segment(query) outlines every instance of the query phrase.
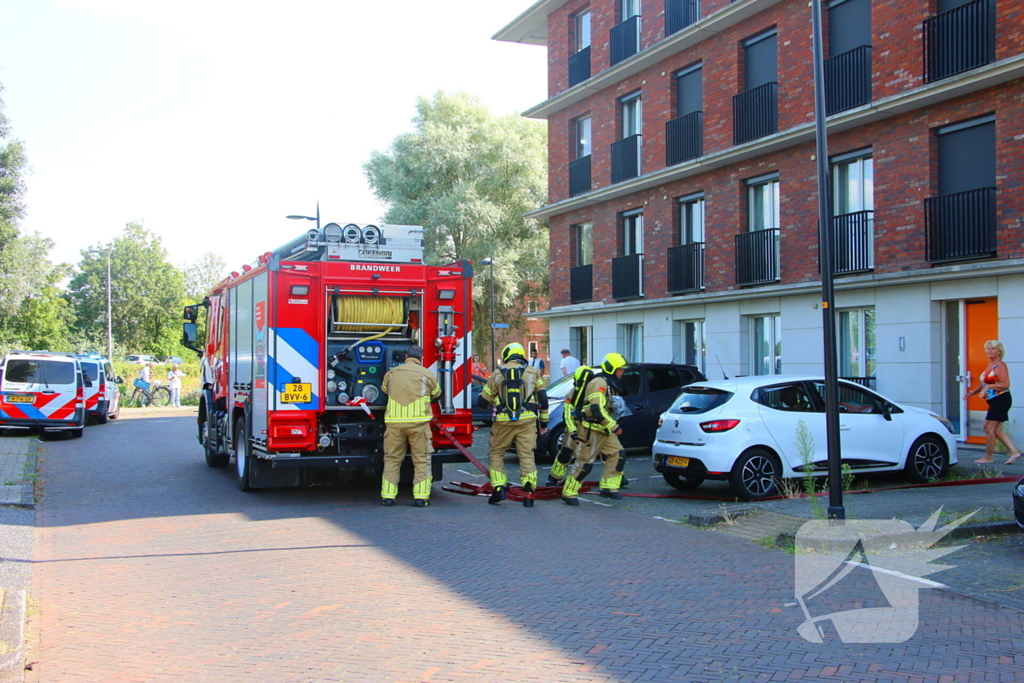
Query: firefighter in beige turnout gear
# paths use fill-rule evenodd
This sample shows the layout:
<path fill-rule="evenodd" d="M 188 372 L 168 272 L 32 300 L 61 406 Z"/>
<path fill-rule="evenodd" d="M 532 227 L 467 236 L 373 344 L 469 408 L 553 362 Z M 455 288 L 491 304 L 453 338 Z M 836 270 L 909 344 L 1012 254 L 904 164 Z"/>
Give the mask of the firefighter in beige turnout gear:
<path fill-rule="evenodd" d="M 423 349 L 418 346 L 411 346 L 404 364 L 393 368 L 386 373 L 382 381 L 382 390 L 389 396 L 385 415 L 384 468 L 381 493 L 383 506 L 392 506 L 397 496 L 401 465 L 408 450 L 411 454 L 414 469 L 413 492 L 415 507 L 426 507 L 429 503 L 432 482 L 430 465 L 431 437 L 430 420 L 434 417 L 430 403 L 438 400 L 442 392 L 433 374 L 422 366 Z"/>
<path fill-rule="evenodd" d="M 610 397 L 619 395 L 617 381 L 623 375 L 627 361 L 620 353 L 608 353 L 601 364 L 602 372 L 594 377 L 588 384 L 585 391 L 587 404 L 581 426 L 581 431 L 588 442 L 577 451 L 577 461 L 572 471 L 565 481 L 562 495 L 563 503 L 579 506 L 578 494 L 583 482 L 590 473 L 597 458 L 602 457 L 604 462 L 600 485 L 600 496 L 620 501 L 623 496 L 619 493 L 625 462 L 625 452 L 618 438 L 622 431 L 612 414 Z"/>
<path fill-rule="evenodd" d="M 578 456 L 578 451 L 585 445 L 589 446 L 589 440 L 584 439 L 580 434 L 582 425 L 578 423 L 578 412 L 584 405 L 586 388 L 590 381 L 595 375 L 595 371 L 587 366 L 581 366 L 574 371 L 573 378 L 573 386 L 566 395 L 563 404 L 563 420 L 565 428 L 561 447 L 553 463 L 545 485 L 549 487 L 561 486 L 563 480 L 567 474 L 571 461 Z"/>
<path fill-rule="evenodd" d="M 537 368 L 528 366 L 524 347 L 518 343 L 510 343 L 502 350 L 501 357 L 503 366 L 491 374 L 479 400 L 481 405 L 494 404 L 498 411 L 491 429 L 489 465 L 489 478 L 494 491 L 489 500 L 490 504 L 497 504 L 506 499 L 508 484 L 504 466 L 504 455 L 514 440 L 519 461 L 519 471 L 523 489 L 529 493 L 536 492 L 538 485 L 534 452 L 537 440 L 537 421 L 540 420 L 540 433 L 546 433 L 548 418 L 548 403 L 543 376 Z M 524 507 L 533 507 L 533 498 L 524 498 Z"/>

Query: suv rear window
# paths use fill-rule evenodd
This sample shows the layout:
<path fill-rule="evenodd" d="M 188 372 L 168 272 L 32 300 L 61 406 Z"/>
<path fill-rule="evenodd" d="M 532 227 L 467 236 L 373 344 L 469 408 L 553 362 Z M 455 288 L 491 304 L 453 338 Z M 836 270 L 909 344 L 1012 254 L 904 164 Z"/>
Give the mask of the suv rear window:
<path fill-rule="evenodd" d="M 96 363 L 88 362 L 81 362 L 84 379 L 87 381 L 95 383 L 98 379 L 98 366 Z"/>
<path fill-rule="evenodd" d="M 64 361 L 48 360 L 9 359 L 6 366 L 6 382 L 71 385 L 76 384 L 75 369 L 74 363 Z"/>
<path fill-rule="evenodd" d="M 683 414 L 699 414 L 707 412 L 727 402 L 734 394 L 718 389 L 691 386 L 685 388 L 669 410 L 670 413 Z"/>

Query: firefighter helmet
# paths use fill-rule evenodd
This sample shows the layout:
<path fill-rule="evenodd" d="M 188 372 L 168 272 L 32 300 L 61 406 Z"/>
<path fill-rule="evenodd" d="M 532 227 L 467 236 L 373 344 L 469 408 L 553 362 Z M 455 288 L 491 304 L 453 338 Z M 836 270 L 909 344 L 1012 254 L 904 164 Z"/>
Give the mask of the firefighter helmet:
<path fill-rule="evenodd" d="M 507 362 L 515 356 L 519 356 L 525 361 L 526 353 L 524 348 L 520 343 L 512 342 L 504 347 L 501 353 L 501 359 L 503 363 Z"/>
<path fill-rule="evenodd" d="M 620 354 L 616 352 L 613 352 L 606 355 L 601 365 L 601 368 L 605 374 L 610 375 L 614 374 L 618 369 L 622 368 L 627 364 L 627 360 Z"/>

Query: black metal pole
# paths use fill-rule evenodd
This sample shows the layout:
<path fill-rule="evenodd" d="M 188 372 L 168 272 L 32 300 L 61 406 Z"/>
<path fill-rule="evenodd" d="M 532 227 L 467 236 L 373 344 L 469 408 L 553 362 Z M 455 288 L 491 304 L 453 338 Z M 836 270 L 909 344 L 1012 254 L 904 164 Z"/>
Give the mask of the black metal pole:
<path fill-rule="evenodd" d="M 490 282 L 490 324 L 491 362 L 491 371 L 493 372 L 497 365 L 496 361 L 495 348 L 494 307 L 494 263 L 493 256 L 489 258 Z"/>
<path fill-rule="evenodd" d="M 817 171 L 818 183 L 819 243 L 822 284 L 822 305 L 824 348 L 825 389 L 829 492 L 828 519 L 833 520 L 845 520 L 845 510 L 843 503 L 841 457 L 841 446 L 838 413 L 838 386 L 834 292 L 834 255 L 831 224 L 831 197 L 828 158 L 823 67 L 822 20 L 820 0 L 812 0 L 812 17 Z"/>

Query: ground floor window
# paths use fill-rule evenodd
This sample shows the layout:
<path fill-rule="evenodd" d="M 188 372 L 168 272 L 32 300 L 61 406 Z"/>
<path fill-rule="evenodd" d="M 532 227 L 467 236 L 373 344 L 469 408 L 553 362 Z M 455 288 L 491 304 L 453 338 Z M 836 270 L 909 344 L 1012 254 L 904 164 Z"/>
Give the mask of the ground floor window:
<path fill-rule="evenodd" d="M 875 321 L 875 308 L 864 308 L 838 311 L 838 357 L 839 375 L 843 377 L 874 377 L 876 360 Z"/>
<path fill-rule="evenodd" d="M 592 365 L 595 361 L 591 358 L 592 344 L 592 328 L 589 326 L 581 327 L 570 327 L 570 340 L 569 347 L 571 355 L 577 359 L 584 365 Z"/>
<path fill-rule="evenodd" d="M 618 326 L 619 335 L 618 344 L 619 351 L 626 359 L 630 363 L 636 363 L 643 362 L 643 323 L 637 323 L 635 324 L 622 324 Z"/>
<path fill-rule="evenodd" d="M 762 316 L 750 316 L 750 348 L 751 356 L 750 361 L 751 375 L 763 375 L 782 374 L 782 352 L 781 317 L 777 315 L 766 315 Z"/>
<path fill-rule="evenodd" d="M 679 362 L 684 364 L 696 366 L 702 373 L 706 374 L 706 348 L 705 325 L 703 320 L 681 320 L 675 322 L 674 336 L 673 362 Z"/>

